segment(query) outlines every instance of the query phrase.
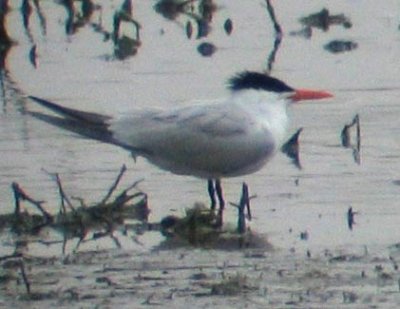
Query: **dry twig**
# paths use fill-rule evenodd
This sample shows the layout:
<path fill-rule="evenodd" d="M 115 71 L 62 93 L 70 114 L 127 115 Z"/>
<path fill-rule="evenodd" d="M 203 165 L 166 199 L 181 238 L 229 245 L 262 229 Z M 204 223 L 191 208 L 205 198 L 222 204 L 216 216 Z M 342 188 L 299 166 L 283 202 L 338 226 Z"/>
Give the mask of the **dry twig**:
<path fill-rule="evenodd" d="M 29 202 L 37 208 L 38 208 L 41 213 L 43 214 L 46 219 L 48 223 L 52 222 L 53 218 L 41 205 L 45 202 L 43 201 L 38 201 L 32 198 L 22 190 L 18 183 L 14 182 L 12 184 L 12 189 L 14 194 L 15 202 L 15 214 L 17 218 L 21 218 L 20 202 L 21 200 L 25 200 Z"/>
<path fill-rule="evenodd" d="M 110 188 L 105 197 L 101 200 L 100 204 L 105 204 L 114 192 L 123 176 L 127 169 L 125 163 L 121 168 L 121 169 L 115 181 L 111 187 Z"/>

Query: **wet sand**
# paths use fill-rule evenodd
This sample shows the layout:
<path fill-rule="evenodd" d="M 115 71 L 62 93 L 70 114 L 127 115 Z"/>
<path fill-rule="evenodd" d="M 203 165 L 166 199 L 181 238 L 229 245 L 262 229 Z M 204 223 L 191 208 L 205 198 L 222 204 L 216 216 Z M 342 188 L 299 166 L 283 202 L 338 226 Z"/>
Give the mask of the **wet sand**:
<path fill-rule="evenodd" d="M 317 254 L 301 252 L 294 249 L 270 249 L 266 251 L 258 249 L 236 250 L 225 251 L 194 248 L 177 248 L 173 250 L 157 250 L 149 252 L 140 252 L 120 250 L 99 250 L 69 254 L 63 257 L 42 258 L 38 257 L 26 258 L 25 266 L 30 283 L 31 295 L 27 296 L 25 286 L 21 280 L 14 279 L 20 275 L 10 267 L 10 283 L 2 287 L 3 298 L 0 302 L 3 307 L 14 307 L 29 306 L 45 308 L 55 307 L 104 308 L 119 307 L 126 308 L 151 307 L 186 308 L 188 303 L 197 308 L 232 306 L 236 308 L 337 308 L 341 307 L 360 308 L 370 308 L 395 307 L 399 305 L 399 295 L 398 266 L 394 261 L 399 253 L 398 248 L 392 250 L 391 255 L 387 252 L 371 252 L 366 247 L 351 250 L 327 250 Z"/>

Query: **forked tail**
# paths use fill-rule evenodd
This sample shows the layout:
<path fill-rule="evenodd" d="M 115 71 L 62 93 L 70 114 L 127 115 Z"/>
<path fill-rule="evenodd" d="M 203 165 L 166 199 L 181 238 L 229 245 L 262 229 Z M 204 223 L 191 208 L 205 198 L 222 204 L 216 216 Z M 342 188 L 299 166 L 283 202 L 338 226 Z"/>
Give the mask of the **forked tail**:
<path fill-rule="evenodd" d="M 135 148 L 119 142 L 114 138 L 112 133 L 109 129 L 109 122 L 112 118 L 108 116 L 100 114 L 82 111 L 70 108 L 64 107 L 55 103 L 33 96 L 29 96 L 30 99 L 59 115 L 60 116 L 55 116 L 39 112 L 29 112 L 30 115 L 47 123 L 78 134 L 85 137 L 103 142 L 120 146 L 131 151 L 135 151 Z"/>

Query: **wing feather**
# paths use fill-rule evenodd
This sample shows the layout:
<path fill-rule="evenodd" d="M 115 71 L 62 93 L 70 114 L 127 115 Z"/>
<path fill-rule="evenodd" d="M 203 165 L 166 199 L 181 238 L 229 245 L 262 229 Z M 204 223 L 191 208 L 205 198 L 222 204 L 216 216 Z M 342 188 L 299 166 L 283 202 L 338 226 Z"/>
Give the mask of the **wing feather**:
<path fill-rule="evenodd" d="M 209 175 L 227 175 L 245 168 L 254 162 L 258 162 L 264 158 L 266 154 L 274 151 L 275 145 L 274 140 L 268 137 L 268 132 L 249 114 L 237 106 L 232 105 L 227 113 L 226 106 L 216 105 L 192 107 L 166 112 L 155 112 L 139 115 L 131 116 L 111 124 L 110 128 L 114 133 L 114 138 L 123 143 L 132 145 L 137 148 L 144 149 L 153 155 L 146 157 L 152 162 L 162 168 L 181 174 L 192 174 L 202 177 Z"/>

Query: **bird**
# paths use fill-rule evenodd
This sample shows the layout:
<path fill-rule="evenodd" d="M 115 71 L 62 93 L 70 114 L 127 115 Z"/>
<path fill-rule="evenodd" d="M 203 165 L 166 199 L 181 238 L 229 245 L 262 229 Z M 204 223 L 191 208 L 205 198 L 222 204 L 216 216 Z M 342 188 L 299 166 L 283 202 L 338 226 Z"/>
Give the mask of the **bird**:
<path fill-rule="evenodd" d="M 329 98 L 333 96 L 330 92 L 318 90 L 295 89 L 284 82 L 265 73 L 253 71 L 244 71 L 234 75 L 228 81 L 229 95 L 224 98 L 197 104 L 166 109 L 145 109 L 116 117 L 102 114 L 69 108 L 35 96 L 28 97 L 54 114 L 30 111 L 32 116 L 51 124 L 76 133 L 85 137 L 121 147 L 131 152 L 134 158 L 140 156 L 162 169 L 180 175 L 188 175 L 207 180 L 207 187 L 211 205 L 211 209 L 215 209 L 218 201 L 220 215 L 225 205 L 220 179 L 243 176 L 258 171 L 275 155 L 284 143 L 289 121 L 287 112 L 288 106 L 300 101 Z"/>

